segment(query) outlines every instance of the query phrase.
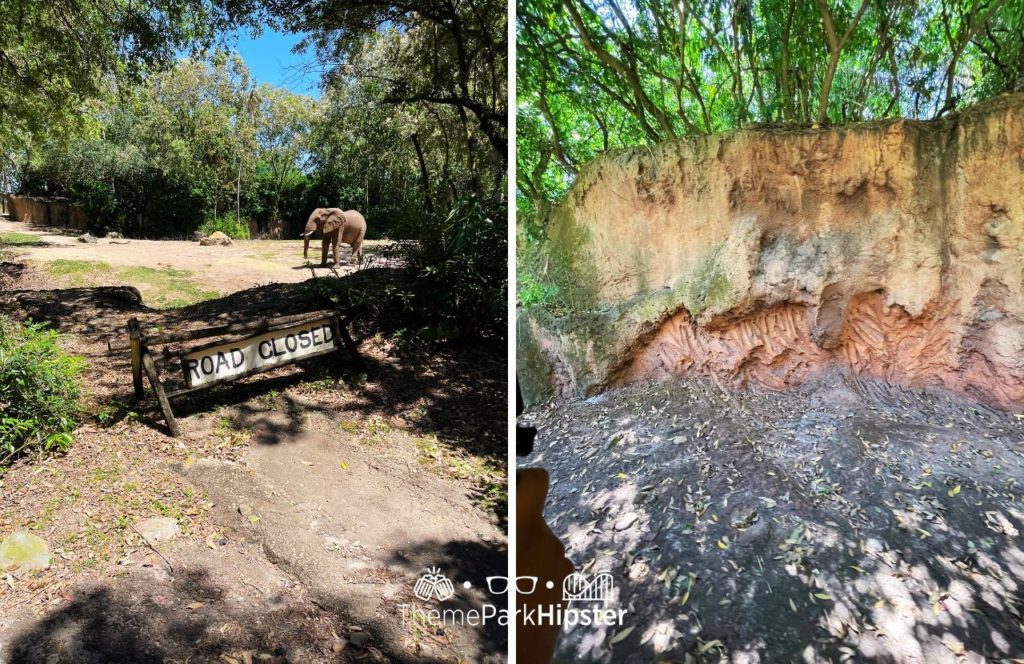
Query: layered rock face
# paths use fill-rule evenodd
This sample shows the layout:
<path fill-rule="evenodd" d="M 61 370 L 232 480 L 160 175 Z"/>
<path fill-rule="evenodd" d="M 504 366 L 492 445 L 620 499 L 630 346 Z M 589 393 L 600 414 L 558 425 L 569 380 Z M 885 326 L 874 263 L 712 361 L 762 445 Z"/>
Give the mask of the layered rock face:
<path fill-rule="evenodd" d="M 530 401 L 550 393 L 577 397 L 636 380 L 702 373 L 734 387 L 752 381 L 778 390 L 797 385 L 821 371 L 842 368 L 906 385 L 947 388 L 979 400 L 1024 410 L 1024 95 L 1006 95 L 944 120 L 871 122 L 837 129 L 753 130 L 678 140 L 657 147 L 610 152 L 590 165 L 546 221 L 544 243 L 537 253 L 536 268 L 559 286 L 560 302 L 519 312 L 519 369 Z"/>

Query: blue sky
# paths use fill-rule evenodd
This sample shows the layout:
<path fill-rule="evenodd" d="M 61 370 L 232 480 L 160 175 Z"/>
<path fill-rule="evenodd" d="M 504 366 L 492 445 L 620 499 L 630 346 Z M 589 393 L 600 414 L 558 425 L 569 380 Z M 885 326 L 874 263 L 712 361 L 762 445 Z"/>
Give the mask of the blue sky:
<path fill-rule="evenodd" d="M 282 33 L 267 29 L 259 37 L 254 39 L 245 30 L 238 32 L 238 41 L 234 48 L 245 61 L 255 79 L 261 83 L 270 83 L 287 89 L 296 93 L 306 94 L 316 98 L 321 96 L 319 86 L 319 71 L 308 67 L 314 60 L 311 52 L 296 54 L 291 52 L 292 47 L 300 41 L 303 36 Z"/>

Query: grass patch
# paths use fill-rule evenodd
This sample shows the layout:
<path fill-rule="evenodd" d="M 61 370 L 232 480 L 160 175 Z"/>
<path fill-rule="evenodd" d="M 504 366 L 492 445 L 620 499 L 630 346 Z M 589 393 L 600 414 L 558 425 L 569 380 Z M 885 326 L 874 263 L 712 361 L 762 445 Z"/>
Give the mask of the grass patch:
<path fill-rule="evenodd" d="M 507 485 L 504 468 L 488 461 L 487 459 L 473 455 L 464 451 L 454 450 L 442 445 L 436 436 L 428 436 L 415 439 L 418 456 L 418 462 L 423 466 L 457 479 L 470 482 L 478 492 L 477 500 L 483 509 L 495 512 L 500 515 L 507 514 Z"/>
<path fill-rule="evenodd" d="M 248 444 L 252 436 L 252 432 L 249 428 L 239 425 L 229 414 L 220 414 L 213 428 L 213 432 L 221 441 L 221 446 L 236 447 Z"/>
<path fill-rule="evenodd" d="M 47 271 L 64 285 L 70 287 L 84 287 L 121 284 L 138 287 L 147 305 L 159 308 L 179 308 L 219 297 L 220 292 L 202 288 L 192 272 L 168 267 L 154 268 L 143 266 L 113 266 L 104 262 L 67 259 L 58 259 L 45 264 Z"/>
<path fill-rule="evenodd" d="M 43 242 L 38 236 L 32 234 L 16 232 L 9 232 L 7 233 L 0 233 L 0 246 L 20 246 L 39 247 L 46 246 L 47 243 Z"/>

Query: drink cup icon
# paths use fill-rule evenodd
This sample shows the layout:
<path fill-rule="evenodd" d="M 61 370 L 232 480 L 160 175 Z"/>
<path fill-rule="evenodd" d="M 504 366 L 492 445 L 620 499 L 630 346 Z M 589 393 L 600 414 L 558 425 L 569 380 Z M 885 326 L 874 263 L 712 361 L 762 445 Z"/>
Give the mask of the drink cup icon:
<path fill-rule="evenodd" d="M 440 572 L 439 568 L 433 567 L 427 570 L 417 581 L 413 590 L 415 596 L 422 601 L 428 601 L 434 596 L 439 601 L 445 601 L 454 597 L 455 593 L 454 587 L 450 579 Z"/>

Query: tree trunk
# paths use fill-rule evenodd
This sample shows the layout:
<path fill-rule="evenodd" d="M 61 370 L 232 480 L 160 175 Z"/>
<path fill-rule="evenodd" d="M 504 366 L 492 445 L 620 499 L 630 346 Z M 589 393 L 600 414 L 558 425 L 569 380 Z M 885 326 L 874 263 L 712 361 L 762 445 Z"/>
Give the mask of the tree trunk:
<path fill-rule="evenodd" d="M 410 138 L 413 143 L 417 154 L 427 210 L 431 214 L 434 212 L 433 203 L 431 196 L 431 192 L 428 172 L 426 166 L 424 157 L 417 133 L 413 133 Z"/>

